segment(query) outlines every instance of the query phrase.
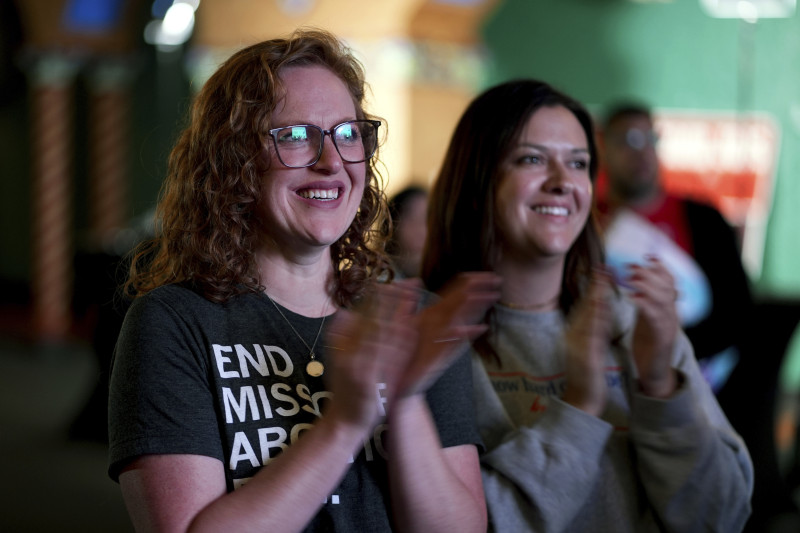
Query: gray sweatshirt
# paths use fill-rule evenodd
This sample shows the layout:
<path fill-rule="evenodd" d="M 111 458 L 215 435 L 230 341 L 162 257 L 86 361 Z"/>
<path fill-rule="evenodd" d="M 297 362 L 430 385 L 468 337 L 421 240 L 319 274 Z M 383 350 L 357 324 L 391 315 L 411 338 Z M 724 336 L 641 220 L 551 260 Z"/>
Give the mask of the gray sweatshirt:
<path fill-rule="evenodd" d="M 752 464 L 747 449 L 725 417 L 697 365 L 690 343 L 681 332 L 675 347 L 673 364 L 682 379 L 678 390 L 670 399 L 652 399 L 639 393 L 629 347 L 635 310 L 622 299 L 616 306 L 617 330 L 625 333 L 621 343 L 608 351 L 606 367 L 608 398 L 606 411 L 598 419 L 561 401 L 564 385 L 564 317 L 560 311 L 538 313 L 495 307 L 497 328 L 491 342 L 499 357 L 499 364 L 472 353 L 478 425 L 487 450 L 482 457 L 483 480 L 492 530 L 505 533 L 526 531 L 549 532 L 741 532 L 749 515 L 753 478 Z"/>

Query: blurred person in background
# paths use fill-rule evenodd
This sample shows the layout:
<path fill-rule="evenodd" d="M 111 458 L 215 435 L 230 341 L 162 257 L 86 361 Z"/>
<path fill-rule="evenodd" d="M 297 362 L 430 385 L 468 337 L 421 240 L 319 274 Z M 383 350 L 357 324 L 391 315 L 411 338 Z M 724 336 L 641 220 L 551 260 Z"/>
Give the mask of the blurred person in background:
<path fill-rule="evenodd" d="M 592 207 L 597 158 L 591 117 L 581 104 L 538 80 L 514 80 L 487 90 L 470 103 L 453 134 L 441 171 L 431 193 L 429 234 L 421 274 L 429 289 L 436 290 L 462 271 L 491 270 L 502 277 L 501 298 L 487 316 L 488 331 L 474 342 L 471 352 L 478 424 L 486 450 L 480 460 L 492 531 L 583 532 L 740 532 L 748 517 L 753 480 L 752 465 L 746 446 L 728 422 L 696 363 L 691 345 L 678 325 L 673 278 L 656 256 L 632 268 L 619 287 L 607 269 Z"/>
<path fill-rule="evenodd" d="M 389 264 L 376 233 L 388 211 L 376 165 L 379 122 L 364 112 L 365 82 L 361 66 L 339 40 L 323 30 L 300 30 L 286 39 L 269 40 L 242 49 L 225 62 L 203 87 L 193 104 L 190 121 L 171 153 L 167 177 L 158 206 L 156 236 L 134 256 L 127 288 L 134 298 L 123 325 L 114 356 L 110 392 L 110 476 L 119 482 L 136 530 L 147 531 L 485 531 L 486 520 L 469 387 L 470 365 L 457 348 L 486 329 L 477 323 L 497 296 L 497 277 L 484 273 L 463 276 L 424 309 L 417 310 L 423 293 L 411 283 L 377 284 Z"/>
<path fill-rule="evenodd" d="M 598 202 L 602 223 L 605 229 L 608 260 L 614 269 L 625 269 L 625 264 L 641 262 L 646 255 L 656 253 L 660 256 L 675 277 L 679 292 L 678 307 L 682 325 L 693 346 L 705 374 L 716 393 L 720 391 L 746 349 L 753 320 L 753 301 L 747 276 L 742 265 L 739 244 L 734 230 L 715 207 L 667 193 L 662 184 L 657 151 L 658 134 L 649 108 L 635 103 L 623 102 L 611 107 L 604 119 L 601 134 L 601 159 L 608 183 L 607 196 Z"/>
<path fill-rule="evenodd" d="M 768 348 L 773 344 L 756 333 L 773 330 L 768 315 L 758 315 L 748 276 L 742 264 L 739 238 L 720 212 L 713 206 L 666 192 L 657 151 L 659 136 L 651 109 L 639 103 L 626 101 L 608 107 L 600 134 L 601 162 L 607 181 L 607 195 L 598 201 L 610 265 L 619 271 L 628 263 L 641 262 L 645 254 L 657 252 L 676 279 L 679 292 L 678 304 L 682 325 L 693 346 L 701 368 L 728 418 L 747 444 L 755 465 L 755 485 L 752 501 L 753 513 L 746 532 L 772 531 L 773 517 L 784 513 L 797 517 L 797 508 L 779 471 L 775 454 L 774 423 L 775 397 L 781 354 Z"/>
<path fill-rule="evenodd" d="M 389 208 L 393 229 L 386 246 L 386 252 L 390 257 L 394 266 L 396 279 L 419 277 L 422 255 L 427 234 L 427 218 L 428 194 L 427 190 L 419 186 L 412 185 L 405 188 L 389 199 Z"/>

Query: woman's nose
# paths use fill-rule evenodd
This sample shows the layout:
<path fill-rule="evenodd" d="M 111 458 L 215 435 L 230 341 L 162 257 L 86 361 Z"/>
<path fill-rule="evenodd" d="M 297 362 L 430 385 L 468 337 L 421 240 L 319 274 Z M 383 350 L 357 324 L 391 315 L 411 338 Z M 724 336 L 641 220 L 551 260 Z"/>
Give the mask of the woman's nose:
<path fill-rule="evenodd" d="M 342 159 L 335 146 L 333 140 L 329 135 L 324 135 L 322 143 L 323 141 L 322 153 L 318 161 L 313 166 L 314 169 L 325 171 L 329 173 L 335 173 L 341 170 L 343 163 Z"/>
<path fill-rule="evenodd" d="M 555 194 L 566 194 L 572 191 L 575 186 L 571 180 L 568 170 L 561 164 L 557 162 L 553 162 L 548 167 L 548 177 L 544 184 L 545 190 Z"/>

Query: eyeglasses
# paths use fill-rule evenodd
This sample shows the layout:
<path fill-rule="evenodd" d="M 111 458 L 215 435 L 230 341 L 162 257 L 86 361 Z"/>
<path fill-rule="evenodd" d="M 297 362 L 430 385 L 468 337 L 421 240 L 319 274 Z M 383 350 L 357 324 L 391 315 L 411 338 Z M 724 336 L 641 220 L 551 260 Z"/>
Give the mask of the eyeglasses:
<path fill-rule="evenodd" d="M 330 135 L 333 143 L 342 160 L 349 163 L 357 163 L 365 161 L 371 158 L 377 149 L 377 131 L 382 122 L 375 120 L 353 120 L 341 123 L 328 130 L 324 130 L 316 125 L 294 125 L 271 129 L 269 133 L 274 141 L 278 158 L 284 166 L 292 168 L 302 168 L 312 166 L 318 162 L 322 154 L 325 135 Z"/>
<path fill-rule="evenodd" d="M 658 144 L 659 138 L 658 134 L 654 131 L 650 130 L 644 130 L 636 128 L 631 128 L 625 131 L 624 138 L 620 135 L 615 140 L 618 144 L 622 144 L 637 151 L 641 151 L 647 147 L 654 147 Z"/>

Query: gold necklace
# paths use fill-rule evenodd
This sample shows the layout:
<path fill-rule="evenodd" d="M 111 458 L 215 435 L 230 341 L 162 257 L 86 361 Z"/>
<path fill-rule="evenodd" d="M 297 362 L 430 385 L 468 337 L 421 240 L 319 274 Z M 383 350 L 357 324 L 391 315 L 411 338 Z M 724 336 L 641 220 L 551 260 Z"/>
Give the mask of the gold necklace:
<path fill-rule="evenodd" d="M 503 306 L 511 309 L 520 310 L 537 310 L 547 308 L 552 306 L 558 303 L 560 297 L 560 293 L 552 299 L 545 302 L 532 304 L 522 304 L 500 300 L 498 303 Z"/>
<path fill-rule="evenodd" d="M 324 372 L 324 366 L 322 362 L 316 360 L 314 350 L 324 325 L 326 316 L 323 316 L 321 323 L 311 348 L 297 331 L 272 298 L 265 292 L 267 297 L 298 338 L 308 350 L 310 359 L 306 366 L 306 372 L 313 377 L 320 377 Z"/>

